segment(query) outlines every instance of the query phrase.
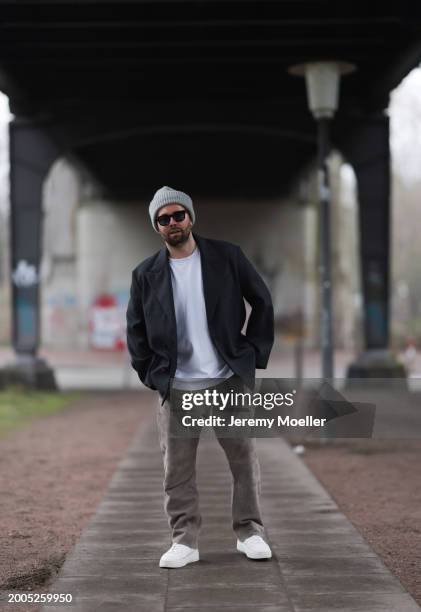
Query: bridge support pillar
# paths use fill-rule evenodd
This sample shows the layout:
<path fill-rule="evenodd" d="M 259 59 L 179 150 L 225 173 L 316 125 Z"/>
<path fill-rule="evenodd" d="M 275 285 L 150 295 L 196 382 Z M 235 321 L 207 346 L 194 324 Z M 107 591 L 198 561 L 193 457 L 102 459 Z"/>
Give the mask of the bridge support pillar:
<path fill-rule="evenodd" d="M 358 185 L 360 250 L 361 273 L 363 297 L 364 352 L 348 367 L 347 378 L 379 378 L 406 377 L 406 371 L 389 349 L 390 301 L 390 172 L 389 118 L 384 114 L 359 121 L 344 150 L 355 171 Z"/>
<path fill-rule="evenodd" d="M 7 365 L 0 371 L 0 385 L 17 384 L 35 388 L 52 389 L 56 388 L 54 373 L 47 363 L 37 355 L 40 341 L 40 267 L 42 251 L 42 193 L 44 180 L 51 165 L 58 156 L 59 152 L 58 148 L 35 121 L 18 118 L 11 121 L 9 128 L 10 165 L 10 208 L 11 251 L 12 343 L 16 354 L 14 362 Z"/>

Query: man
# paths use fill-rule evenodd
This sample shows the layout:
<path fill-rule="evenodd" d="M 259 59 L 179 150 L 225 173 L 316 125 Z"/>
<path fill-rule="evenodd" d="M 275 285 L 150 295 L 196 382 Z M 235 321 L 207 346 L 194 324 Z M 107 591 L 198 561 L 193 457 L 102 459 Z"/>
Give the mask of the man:
<path fill-rule="evenodd" d="M 157 418 L 164 469 L 165 508 L 172 533 L 172 546 L 160 559 L 160 567 L 181 567 L 199 559 L 198 538 L 201 522 L 195 478 L 196 453 L 199 437 L 187 438 L 170 436 L 171 382 L 175 388 L 189 388 L 188 383 L 204 381 L 216 381 L 229 386 L 239 381 L 251 388 L 255 387 L 255 368 L 266 368 L 274 337 L 273 308 L 270 293 L 261 278 L 238 246 L 226 242 L 206 239 L 192 233 L 195 216 L 192 200 L 186 193 L 164 186 L 156 192 L 149 206 L 149 213 L 153 228 L 163 239 L 165 247 L 133 269 L 130 297 L 127 312 L 127 339 L 132 365 L 143 383 L 160 394 Z M 271 558 L 271 551 L 266 541 L 259 507 L 260 471 L 254 439 L 217 437 L 229 461 L 233 479 L 232 514 L 234 532 L 237 536 L 237 549 L 252 559 Z M 246 334 L 241 333 L 246 317 L 244 297 L 251 307 Z"/>

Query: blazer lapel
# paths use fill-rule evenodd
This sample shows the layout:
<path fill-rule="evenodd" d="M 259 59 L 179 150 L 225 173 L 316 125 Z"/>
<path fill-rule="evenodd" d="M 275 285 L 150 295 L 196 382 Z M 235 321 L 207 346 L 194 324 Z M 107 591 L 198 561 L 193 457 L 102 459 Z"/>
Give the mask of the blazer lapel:
<path fill-rule="evenodd" d="M 176 323 L 172 287 L 166 246 L 160 250 L 154 267 L 147 273 L 147 277 L 150 284 L 164 312 L 175 330 Z"/>
<path fill-rule="evenodd" d="M 224 284 L 224 278 L 227 272 L 228 268 L 226 260 L 222 257 L 213 244 L 209 243 L 209 241 L 201 237 L 193 234 L 200 251 L 201 257 L 202 272 L 204 296 L 205 300 L 208 323 L 211 321 L 217 304 L 223 292 Z"/>

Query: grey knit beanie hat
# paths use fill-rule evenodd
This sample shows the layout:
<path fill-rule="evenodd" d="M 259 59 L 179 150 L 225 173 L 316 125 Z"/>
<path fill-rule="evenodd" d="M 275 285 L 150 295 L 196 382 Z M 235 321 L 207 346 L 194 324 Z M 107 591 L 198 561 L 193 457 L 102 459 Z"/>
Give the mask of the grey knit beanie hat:
<path fill-rule="evenodd" d="M 156 191 L 149 206 L 149 214 L 154 230 L 159 233 L 156 227 L 156 217 L 160 208 L 169 204 L 176 203 L 182 205 L 188 212 L 194 225 L 195 220 L 195 216 L 192 199 L 186 193 L 179 191 L 167 186 L 164 186 Z"/>

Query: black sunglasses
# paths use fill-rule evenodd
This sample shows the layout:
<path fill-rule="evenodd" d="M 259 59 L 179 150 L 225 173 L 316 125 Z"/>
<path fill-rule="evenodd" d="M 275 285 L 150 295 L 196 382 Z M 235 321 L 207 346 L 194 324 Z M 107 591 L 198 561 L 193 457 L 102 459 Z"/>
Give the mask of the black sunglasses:
<path fill-rule="evenodd" d="M 162 226 L 168 226 L 170 222 L 171 218 L 173 218 L 175 222 L 180 222 L 184 221 L 186 213 L 186 211 L 184 210 L 178 210 L 171 214 L 164 214 L 158 217 L 157 218 L 157 222 Z"/>

